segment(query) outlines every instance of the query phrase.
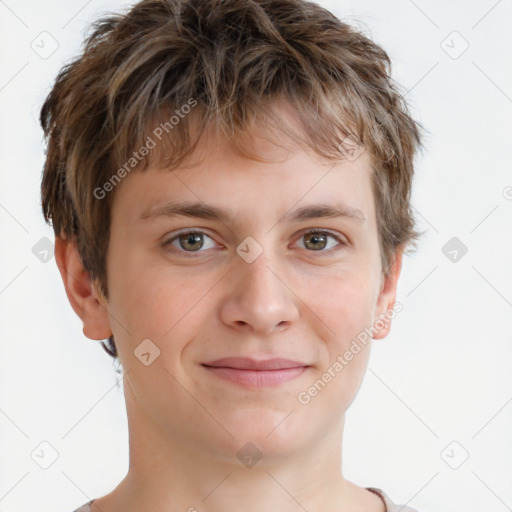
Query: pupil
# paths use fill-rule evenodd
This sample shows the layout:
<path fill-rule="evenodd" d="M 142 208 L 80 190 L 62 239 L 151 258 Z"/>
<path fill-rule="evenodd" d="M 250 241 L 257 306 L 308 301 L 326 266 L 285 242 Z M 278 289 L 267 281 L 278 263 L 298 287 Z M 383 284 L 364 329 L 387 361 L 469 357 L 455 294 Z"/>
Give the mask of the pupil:
<path fill-rule="evenodd" d="M 196 243 L 201 242 L 200 234 L 187 234 L 189 235 L 185 235 L 185 245 L 188 245 L 193 246 L 195 242 Z M 198 247 L 188 247 L 193 249 Z M 199 249 L 202 245 L 202 243 L 200 247 L 199 245 Z"/>
<path fill-rule="evenodd" d="M 316 250 L 324 248 L 325 246 L 325 235 L 311 235 L 310 238 L 310 242 L 312 242 L 313 243 L 312 248 Z M 323 240 L 324 244 L 323 246 L 321 246 L 317 245 L 318 242 L 322 242 Z"/>

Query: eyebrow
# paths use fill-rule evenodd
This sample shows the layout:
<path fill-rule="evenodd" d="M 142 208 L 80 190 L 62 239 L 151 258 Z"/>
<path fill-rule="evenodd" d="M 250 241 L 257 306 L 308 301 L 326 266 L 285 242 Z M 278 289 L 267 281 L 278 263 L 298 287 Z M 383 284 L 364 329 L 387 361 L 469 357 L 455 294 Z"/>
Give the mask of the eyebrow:
<path fill-rule="evenodd" d="M 147 209 L 140 215 L 139 220 L 152 219 L 163 216 L 166 217 L 183 216 L 220 221 L 224 223 L 229 223 L 233 221 L 233 217 L 228 210 L 199 202 L 178 202 L 170 201 L 165 204 Z M 366 218 L 361 210 L 343 205 L 319 204 L 314 204 L 298 208 L 287 213 L 280 218 L 279 222 L 293 222 L 318 218 L 345 218 L 362 225 L 366 222 Z"/>

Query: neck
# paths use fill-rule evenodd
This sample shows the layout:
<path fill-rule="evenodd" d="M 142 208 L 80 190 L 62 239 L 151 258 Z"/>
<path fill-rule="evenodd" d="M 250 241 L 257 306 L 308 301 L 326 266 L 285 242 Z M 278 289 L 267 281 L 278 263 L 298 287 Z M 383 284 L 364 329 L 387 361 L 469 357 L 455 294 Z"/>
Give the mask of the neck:
<path fill-rule="evenodd" d="M 269 442 L 261 452 L 238 441 L 233 446 L 246 447 L 227 454 L 210 445 L 206 447 L 190 441 L 186 435 L 167 432 L 149 419 L 127 385 L 125 390 L 129 421 L 129 441 L 130 457 L 129 470 L 125 478 L 111 494 L 94 501 L 92 512 L 96 512 L 94 505 L 103 512 L 153 510 L 165 511 L 210 512 L 241 509 L 250 512 L 260 512 L 264 510 L 278 510 L 284 512 L 297 512 L 307 510 L 321 510 L 328 512 L 384 511 L 380 498 L 344 479 L 342 473 L 341 447 L 344 422 L 343 417 L 320 441 L 316 440 L 310 446 L 286 455 L 269 449 Z"/>

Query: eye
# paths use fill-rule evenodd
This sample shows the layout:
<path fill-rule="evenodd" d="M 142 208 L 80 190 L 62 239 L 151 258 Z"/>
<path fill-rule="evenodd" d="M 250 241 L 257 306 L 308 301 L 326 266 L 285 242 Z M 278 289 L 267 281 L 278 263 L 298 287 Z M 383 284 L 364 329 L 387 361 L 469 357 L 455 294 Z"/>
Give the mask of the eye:
<path fill-rule="evenodd" d="M 170 239 L 165 242 L 162 246 L 171 248 L 171 252 L 202 252 L 201 249 L 206 248 L 204 249 L 214 248 L 215 244 L 212 239 L 203 232 L 195 229 L 189 229 L 182 231 Z M 204 242 L 205 237 L 213 242 L 209 245 Z"/>
<path fill-rule="evenodd" d="M 164 248 L 168 248 L 174 253 L 181 253 L 184 257 L 189 257 L 188 253 L 194 253 L 205 252 L 201 249 L 210 249 L 215 248 L 215 243 L 213 239 L 200 230 L 189 228 L 178 233 L 167 241 L 163 243 Z M 314 228 L 301 233 L 299 240 L 305 239 L 305 242 L 301 248 L 307 249 L 311 252 L 316 252 L 324 254 L 339 250 L 348 245 L 346 241 L 338 236 L 322 229 Z M 211 241 L 209 244 L 204 241 L 205 238 Z M 329 244 L 329 239 L 338 243 L 334 243 Z"/>
<path fill-rule="evenodd" d="M 327 231 L 315 228 L 302 233 L 300 238 L 305 240 L 303 247 L 312 251 L 324 253 L 329 253 L 340 249 L 349 244 L 347 242 L 336 235 Z M 329 238 L 337 242 L 340 247 L 333 247 L 333 245 L 326 250 L 324 250 L 329 244 L 328 240 Z"/>

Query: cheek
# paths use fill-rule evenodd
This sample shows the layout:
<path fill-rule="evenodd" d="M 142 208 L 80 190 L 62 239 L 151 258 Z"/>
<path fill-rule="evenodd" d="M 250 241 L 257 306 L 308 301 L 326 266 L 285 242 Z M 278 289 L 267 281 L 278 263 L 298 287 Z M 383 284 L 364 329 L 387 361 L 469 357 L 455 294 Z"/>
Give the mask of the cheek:
<path fill-rule="evenodd" d="M 331 411 L 326 421 L 334 424 L 338 421 L 340 412 L 348 409 L 360 388 L 366 369 L 371 349 L 371 337 L 367 330 L 371 323 L 373 311 L 371 284 L 359 274 L 346 271 L 325 279 L 311 280 L 310 297 L 317 297 L 316 301 L 308 304 L 328 328 L 328 334 L 320 346 L 322 351 L 319 355 L 319 366 L 317 374 L 311 383 L 311 401 L 312 411 L 317 407 L 319 416 L 325 415 L 325 409 Z"/>
<path fill-rule="evenodd" d="M 375 285 L 372 281 L 370 274 L 366 275 L 356 272 L 346 270 L 326 278 L 311 280 L 311 297 L 319 298 L 310 306 L 328 328 L 328 334 L 322 346 L 324 353 L 320 356 L 321 364 L 320 371 L 328 373 L 323 380 L 333 382 L 328 386 L 330 390 L 324 396 L 330 400 L 341 401 L 346 408 L 354 397 L 362 381 L 370 353 L 371 339 L 369 328 L 372 324 L 374 310 L 373 289 Z"/>
<path fill-rule="evenodd" d="M 112 313 L 124 328 L 118 329 L 120 335 L 128 338 L 128 343 L 132 350 L 143 340 L 147 338 L 151 339 L 161 351 L 161 356 L 172 363 L 179 360 L 176 355 L 196 333 L 200 326 L 204 324 L 205 306 L 208 302 L 208 296 L 213 292 L 220 277 L 198 272 L 192 277 L 187 277 L 182 269 L 159 264 L 155 265 L 147 264 L 135 268 L 126 261 L 123 269 L 117 269 L 118 281 L 115 285 L 116 294 L 111 306 Z"/>
<path fill-rule="evenodd" d="M 316 275 L 307 280 L 304 297 L 309 297 L 305 302 L 326 326 L 332 338 L 331 343 L 338 350 L 343 349 L 346 344 L 362 330 L 371 325 L 374 309 L 375 284 L 371 273 L 360 272 L 346 268 L 335 272 L 331 269 L 321 275 Z"/>

